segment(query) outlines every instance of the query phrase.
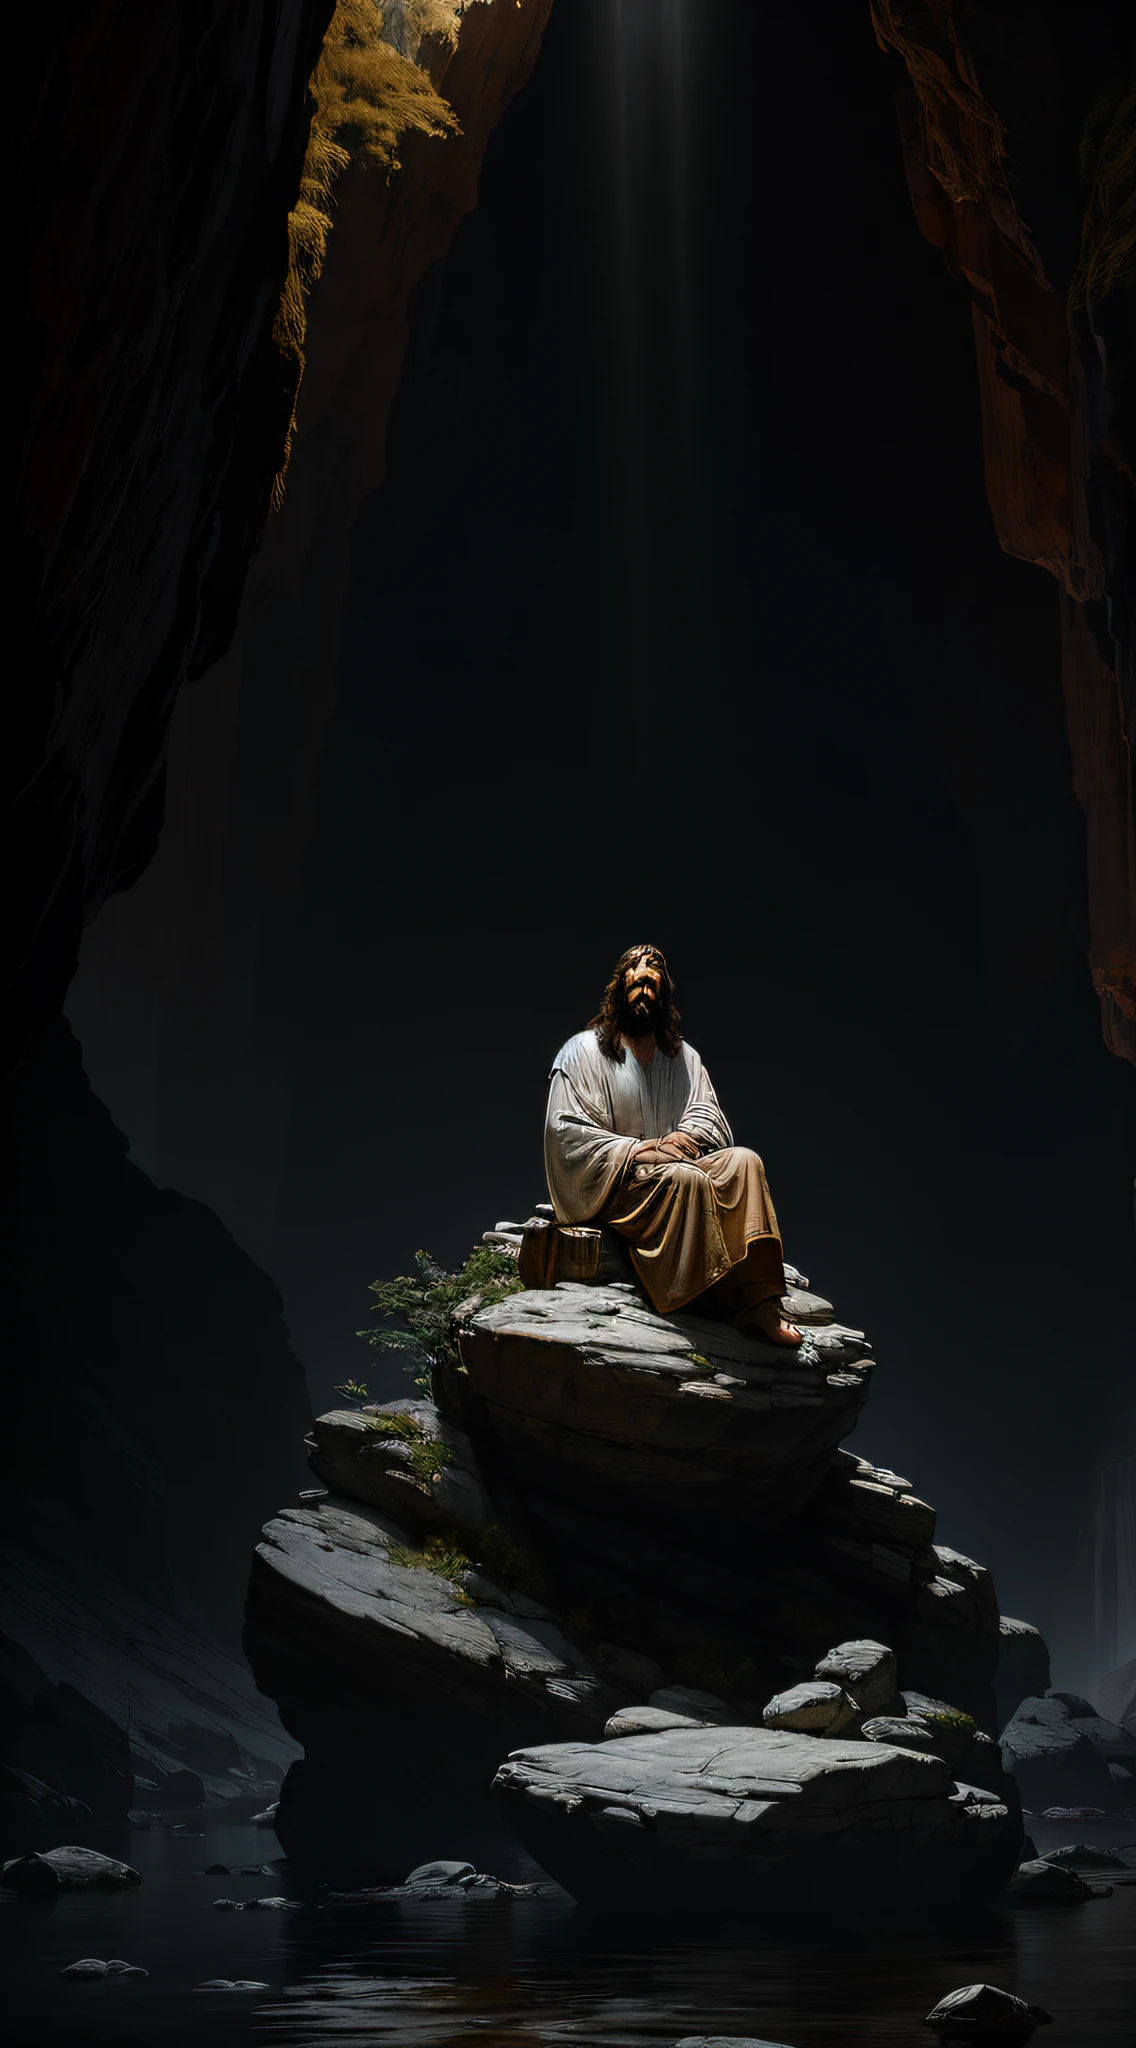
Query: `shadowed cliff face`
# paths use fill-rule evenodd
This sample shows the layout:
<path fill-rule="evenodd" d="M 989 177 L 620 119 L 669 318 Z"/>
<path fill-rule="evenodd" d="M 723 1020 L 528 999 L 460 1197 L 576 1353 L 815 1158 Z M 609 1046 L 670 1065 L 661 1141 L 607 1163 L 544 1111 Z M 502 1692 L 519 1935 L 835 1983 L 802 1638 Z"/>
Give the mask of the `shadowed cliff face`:
<path fill-rule="evenodd" d="M 1134 462 L 1132 296 L 1136 281 L 1131 244 L 1124 255 L 1121 207 L 1131 208 L 1136 101 L 1126 79 L 1132 32 L 1109 6 L 1019 8 L 1009 0 L 966 13 L 953 3 L 910 6 L 872 0 L 880 44 L 901 56 L 908 75 L 896 94 L 908 180 L 919 228 L 971 293 L 988 500 L 1005 551 L 1049 570 L 1060 586 L 1062 666 L 1074 786 L 1086 816 L 1091 974 L 1099 997 L 1105 1041 L 1116 1054 L 1136 1060 L 1136 827 L 1132 779 L 1134 647 L 1128 533 Z"/>
<path fill-rule="evenodd" d="M 479 177 L 489 138 L 536 61 L 553 0 L 493 0 L 463 13 L 454 45 L 437 38 L 416 53 L 461 126 L 455 135 L 402 137 L 395 171 L 359 161 L 335 184 L 327 259 L 308 306 L 305 366 L 285 495 L 250 574 L 233 647 L 178 703 L 160 857 L 113 926 L 104 921 L 94 939 L 95 975 L 111 969 L 119 991 L 134 991 L 140 963 L 145 1007 L 157 988 L 160 1019 L 152 1051 L 161 1075 L 155 1094 L 156 1122 L 192 1098 L 205 1177 L 193 1185 L 218 1205 L 256 1258 L 271 1258 L 273 1216 L 290 1130 L 303 1028 L 293 1005 L 279 1003 L 272 964 L 279 943 L 285 946 L 316 833 L 325 736 L 336 707 L 341 618 L 350 572 L 350 535 L 362 505 L 385 475 L 388 424 L 408 341 L 408 306 L 416 287 L 449 248 L 460 221 L 476 206 Z M 251 1102 L 257 1127 L 254 1195 L 234 1216 L 220 1130 L 242 1124 Z M 268 1009 L 273 1055 L 247 1061 Z M 386 686 L 381 649 L 376 649 L 375 694 Z M 150 1135 L 134 1126 L 131 1140 L 147 1154 Z M 425 461 L 434 463 L 430 422 L 424 422 Z"/>
<path fill-rule="evenodd" d="M 15 311 L 23 413 L 14 643 L 24 648 L 19 727 L 7 746 L 25 892 L 8 896 L 12 927 L 6 1019 L 8 1065 L 60 1004 L 75 966 L 81 929 L 112 890 L 130 884 L 152 855 L 161 821 L 165 735 L 179 685 L 217 659 L 230 637 L 247 566 L 260 537 L 289 422 L 295 373 L 271 338 L 288 259 L 287 219 L 297 193 L 311 117 L 307 85 L 332 0 L 261 0 L 241 9 L 166 0 L 144 9 L 90 0 L 75 9 L 34 11 L 21 72 L 31 116 L 20 142 L 22 223 L 28 252 Z"/>
<path fill-rule="evenodd" d="M 205 1207 L 156 1186 L 126 1158 L 126 1143 L 90 1090 L 77 1046 L 63 1022 L 55 1022 L 30 1050 L 0 1099 L 9 1188 L 0 1219 L 6 1253 L 0 1297 L 0 1327 L 10 1372 L 7 1419 L 20 1453 L 0 1518 L 5 1587 L 4 1632 L 48 1679 L 131 1733 L 133 1748 L 166 1770 L 181 1762 L 208 1769 L 211 1749 L 252 1758 L 261 1769 L 282 1766 L 289 1748 L 238 1662 L 247 1552 L 264 1515 L 301 1482 L 300 1443 L 309 1418 L 302 1368 L 290 1349 L 276 1291 Z M 86 1796 L 73 1745 L 60 1737 L 55 1772 L 62 1788 Z M 39 1774 L 43 1766 L 22 1729 L 1 1760 Z M 5 1736 L 11 1716 L 7 1676 L 1 1685 Z M 36 1689 L 13 1679 L 11 1691 L 31 1700 Z"/>

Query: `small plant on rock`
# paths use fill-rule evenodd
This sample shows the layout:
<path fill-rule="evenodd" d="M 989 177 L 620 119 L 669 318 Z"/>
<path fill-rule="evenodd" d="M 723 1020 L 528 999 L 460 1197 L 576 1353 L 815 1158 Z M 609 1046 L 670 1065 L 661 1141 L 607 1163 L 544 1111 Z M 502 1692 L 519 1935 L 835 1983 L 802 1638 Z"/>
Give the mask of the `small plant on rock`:
<path fill-rule="evenodd" d="M 451 1329 L 456 1308 L 474 1295 L 482 1307 L 521 1289 L 515 1257 L 489 1246 L 477 1246 L 458 1273 L 447 1272 L 424 1250 L 416 1253 L 414 1274 L 372 1283 L 371 1291 L 376 1297 L 374 1313 L 383 1319 L 380 1327 L 358 1331 L 375 1349 L 401 1352 L 417 1386 L 428 1390 L 433 1367 L 458 1363 Z"/>
<path fill-rule="evenodd" d="M 453 1450 L 442 1439 L 430 1436 L 423 1424 L 412 1415 L 366 1412 L 366 1424 L 379 1435 L 399 1440 L 409 1448 L 409 1467 L 420 1478 L 428 1482 L 435 1477 L 440 1469 L 453 1461 Z"/>

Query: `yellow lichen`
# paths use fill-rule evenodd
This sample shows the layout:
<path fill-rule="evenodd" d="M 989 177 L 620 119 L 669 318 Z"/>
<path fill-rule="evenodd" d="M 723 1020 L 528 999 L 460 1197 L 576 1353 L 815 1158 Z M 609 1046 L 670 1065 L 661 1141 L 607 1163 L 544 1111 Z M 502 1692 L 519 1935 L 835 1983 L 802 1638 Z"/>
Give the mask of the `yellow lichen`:
<path fill-rule="evenodd" d="M 397 149 L 401 136 L 413 132 L 437 138 L 458 131 L 458 120 L 417 60 L 423 42 L 432 37 L 455 44 L 463 7 L 441 0 L 338 0 L 311 82 L 315 107 L 297 203 L 289 217 L 289 263 L 274 330 L 275 343 L 296 365 L 296 394 L 282 464 L 273 489 L 273 508 L 280 504 L 293 437 L 299 386 L 303 371 L 307 297 L 321 272 L 332 225 L 331 198 L 335 181 L 353 160 L 378 165 L 390 176 L 400 168 Z"/>

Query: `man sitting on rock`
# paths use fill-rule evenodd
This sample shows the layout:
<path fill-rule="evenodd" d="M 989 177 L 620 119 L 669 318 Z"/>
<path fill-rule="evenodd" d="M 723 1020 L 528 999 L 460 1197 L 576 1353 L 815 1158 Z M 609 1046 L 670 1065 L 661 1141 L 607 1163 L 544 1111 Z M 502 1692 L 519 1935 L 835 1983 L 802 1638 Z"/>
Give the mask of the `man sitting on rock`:
<path fill-rule="evenodd" d="M 556 1217 L 561 1224 L 605 1224 L 629 1241 L 634 1269 L 656 1309 L 666 1314 L 696 1303 L 698 1313 L 727 1318 L 781 1345 L 799 1345 L 802 1335 L 782 1317 L 780 1299 L 785 1290 L 781 1240 L 761 1158 L 735 1145 L 700 1057 L 682 1038 L 668 965 L 658 948 L 640 944 L 622 954 L 593 1023 L 562 1046 L 552 1069 L 545 1138 L 546 1173 Z"/>

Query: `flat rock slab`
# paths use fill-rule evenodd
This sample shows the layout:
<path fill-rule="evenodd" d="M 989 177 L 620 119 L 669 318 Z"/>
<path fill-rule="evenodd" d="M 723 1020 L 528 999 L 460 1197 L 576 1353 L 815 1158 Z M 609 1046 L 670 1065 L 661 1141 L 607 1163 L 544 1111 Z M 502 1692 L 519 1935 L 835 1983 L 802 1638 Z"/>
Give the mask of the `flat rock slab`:
<path fill-rule="evenodd" d="M 778 1518 L 800 1505 L 816 1487 L 840 1439 L 850 1431 L 867 1395 L 871 1351 L 862 1334 L 835 1324 L 810 1330 L 798 1350 L 777 1347 L 720 1323 L 684 1315 L 659 1316 L 628 1286 L 589 1287 L 563 1283 L 551 1291 L 528 1290 L 479 1311 L 459 1332 L 460 1352 L 471 1436 L 478 1448 L 478 1415 L 519 1472 L 577 1498 L 582 1481 L 681 1513 L 708 1509 L 718 1517 L 752 1520 L 763 1511 Z"/>
<path fill-rule="evenodd" d="M 620 1910 L 810 1907 L 857 1893 L 973 1902 L 1000 1890 L 1015 1867 L 1022 1836 L 1020 1822 L 993 1796 L 958 1787 L 940 1759 L 877 1743 L 824 1739 L 779 1730 L 716 1727 L 668 1730 L 596 1744 L 549 1744 L 515 1752 L 498 1771 L 493 1791 L 512 1830 L 548 1872 L 578 1899 Z"/>

